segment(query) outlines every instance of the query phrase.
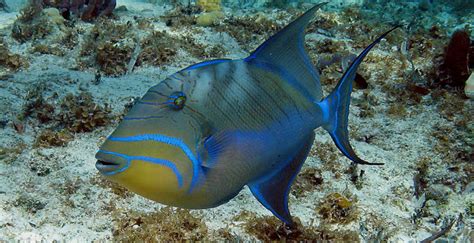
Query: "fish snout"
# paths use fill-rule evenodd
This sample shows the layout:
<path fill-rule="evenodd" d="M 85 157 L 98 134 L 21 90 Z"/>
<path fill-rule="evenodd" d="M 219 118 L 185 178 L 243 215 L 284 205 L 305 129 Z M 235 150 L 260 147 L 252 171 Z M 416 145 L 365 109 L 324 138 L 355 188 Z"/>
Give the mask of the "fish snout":
<path fill-rule="evenodd" d="M 111 175 L 124 171 L 128 166 L 128 162 L 125 158 L 108 153 L 103 152 L 99 151 L 96 155 L 96 159 L 97 159 L 95 166 L 96 168 L 101 174 L 106 175 Z"/>

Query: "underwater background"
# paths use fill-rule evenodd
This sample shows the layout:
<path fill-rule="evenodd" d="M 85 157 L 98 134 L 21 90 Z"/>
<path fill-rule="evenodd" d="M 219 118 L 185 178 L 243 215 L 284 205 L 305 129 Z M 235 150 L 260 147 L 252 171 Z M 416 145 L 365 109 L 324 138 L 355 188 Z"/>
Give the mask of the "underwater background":
<path fill-rule="evenodd" d="M 197 62 L 219 58 L 243 59 L 269 37 L 319 1 L 279 0 L 201 0 L 100 1 L 97 8 L 78 8 L 79 1 L 24 1 L 0 0 L 0 240 L 73 240 L 80 241 L 103 240 L 125 241 L 212 240 L 325 240 L 357 242 L 378 240 L 403 242 L 440 239 L 456 242 L 473 242 L 474 194 L 474 122 L 474 1 L 396 1 L 368 0 L 330 1 L 318 11 L 307 29 L 305 45 L 313 63 L 320 72 L 324 95 L 331 91 L 352 59 L 378 36 L 397 24 L 403 26 L 389 35 L 372 50 L 361 65 L 355 81 L 349 118 L 349 131 L 352 145 L 359 155 L 368 161 L 386 164 L 382 166 L 354 165 L 341 153 L 324 130 L 316 130 L 315 143 L 290 192 L 289 207 L 299 226 L 295 229 L 288 229 L 253 197 L 247 187 L 229 202 L 213 209 L 189 210 L 170 207 L 148 200 L 104 179 L 95 168 L 95 153 L 133 104 L 152 86 L 179 70 Z"/>

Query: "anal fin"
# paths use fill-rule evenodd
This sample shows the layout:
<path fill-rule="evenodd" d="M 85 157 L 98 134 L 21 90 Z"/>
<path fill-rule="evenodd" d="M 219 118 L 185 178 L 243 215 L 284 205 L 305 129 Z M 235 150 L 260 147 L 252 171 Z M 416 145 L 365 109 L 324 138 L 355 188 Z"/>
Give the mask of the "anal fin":
<path fill-rule="evenodd" d="M 306 141 L 302 145 L 300 149 L 293 154 L 284 166 L 280 167 L 279 170 L 272 173 L 267 176 L 256 181 L 248 184 L 251 191 L 261 204 L 273 213 L 277 217 L 288 225 L 290 226 L 294 225 L 291 215 L 288 209 L 288 197 L 291 186 L 296 176 L 299 172 L 310 150 L 314 140 L 314 133 L 312 133 Z"/>

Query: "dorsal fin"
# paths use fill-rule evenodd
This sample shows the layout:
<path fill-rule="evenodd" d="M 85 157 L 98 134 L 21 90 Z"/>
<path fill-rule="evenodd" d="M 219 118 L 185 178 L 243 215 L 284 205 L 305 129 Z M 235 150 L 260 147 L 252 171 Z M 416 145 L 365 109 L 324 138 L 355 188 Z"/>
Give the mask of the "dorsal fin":
<path fill-rule="evenodd" d="M 305 50 L 304 45 L 305 29 L 317 10 L 326 3 L 322 3 L 313 7 L 270 38 L 262 44 L 248 57 L 244 60 L 249 62 L 256 61 L 271 65 L 287 73 L 296 80 L 298 86 L 305 90 L 304 92 L 309 94 L 314 101 L 319 102 L 322 97 L 322 91 L 320 83 L 319 74 L 312 64 Z"/>

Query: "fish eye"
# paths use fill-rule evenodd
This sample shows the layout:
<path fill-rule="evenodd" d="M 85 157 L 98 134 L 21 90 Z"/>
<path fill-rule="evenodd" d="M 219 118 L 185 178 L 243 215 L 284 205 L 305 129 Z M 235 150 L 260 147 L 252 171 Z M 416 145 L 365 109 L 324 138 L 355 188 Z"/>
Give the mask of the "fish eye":
<path fill-rule="evenodd" d="M 170 95 L 170 103 L 172 104 L 172 108 L 176 110 L 179 110 L 183 109 L 186 102 L 186 97 L 184 93 L 182 92 L 175 92 Z"/>

